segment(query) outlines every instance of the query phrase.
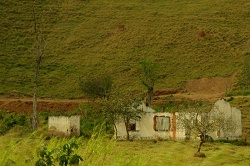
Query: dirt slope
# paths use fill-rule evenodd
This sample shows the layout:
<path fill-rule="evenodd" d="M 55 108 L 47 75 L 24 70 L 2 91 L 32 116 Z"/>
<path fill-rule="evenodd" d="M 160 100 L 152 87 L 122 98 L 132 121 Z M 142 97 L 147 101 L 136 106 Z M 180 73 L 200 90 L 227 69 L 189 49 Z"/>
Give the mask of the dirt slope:
<path fill-rule="evenodd" d="M 71 111 L 75 109 L 79 106 L 80 103 L 82 103 L 86 102 L 86 99 L 78 100 L 56 100 L 42 99 L 38 99 L 38 105 L 37 107 L 38 111 L 53 111 L 58 112 Z M 2 96 L 0 98 L 0 109 L 10 111 L 8 112 L 25 113 L 31 114 L 32 113 L 33 103 L 33 99 L 31 98 L 9 98 Z"/>

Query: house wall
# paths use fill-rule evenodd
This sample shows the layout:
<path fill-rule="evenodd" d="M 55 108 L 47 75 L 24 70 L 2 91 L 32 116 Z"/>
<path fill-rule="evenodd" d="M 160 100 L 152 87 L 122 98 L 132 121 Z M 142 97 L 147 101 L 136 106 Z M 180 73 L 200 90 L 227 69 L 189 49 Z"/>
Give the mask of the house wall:
<path fill-rule="evenodd" d="M 53 135 L 63 136 L 80 135 L 80 116 L 73 116 L 69 117 L 63 116 L 50 116 L 48 121 L 49 125 L 49 133 Z"/>
<path fill-rule="evenodd" d="M 141 121 L 136 121 L 136 131 L 129 131 L 130 137 L 130 139 L 137 140 L 146 140 L 159 139 L 163 140 L 172 139 L 176 139 L 185 138 L 185 131 L 183 130 L 177 129 L 177 128 L 176 124 L 173 124 L 173 117 L 174 119 L 173 113 L 160 113 L 148 112 L 144 112 L 144 113 L 141 117 Z M 169 117 L 170 119 L 169 130 L 167 131 L 156 131 L 154 128 L 154 117 L 156 116 L 160 116 Z M 127 135 L 126 131 L 126 127 L 124 123 L 120 122 L 116 124 L 117 128 L 117 140 L 125 140 Z"/>
<path fill-rule="evenodd" d="M 221 116 L 224 120 L 227 120 L 228 125 L 227 123 L 228 128 L 232 131 L 223 131 L 223 129 L 219 130 L 220 131 L 215 131 L 208 134 L 210 136 L 214 139 L 233 139 L 238 138 L 242 136 L 242 128 L 241 115 L 241 111 L 238 109 L 234 107 L 230 106 L 230 104 L 226 101 L 224 99 L 220 99 L 222 100 L 218 100 L 214 105 L 214 107 L 211 111 L 211 115 L 217 117 Z"/>
<path fill-rule="evenodd" d="M 152 108 L 148 107 L 147 108 L 144 104 L 139 107 L 145 112 L 141 116 L 140 121 L 136 121 L 136 131 L 129 131 L 130 139 L 137 140 L 145 140 L 160 139 L 164 140 L 169 139 L 177 140 L 186 138 L 185 132 L 185 128 L 181 127 L 180 123 L 178 121 L 178 112 L 172 113 L 166 113 L 168 112 L 160 113 L 156 113 Z M 234 107 L 231 107 L 229 103 L 223 99 L 218 101 L 214 104 L 214 108 L 211 111 L 211 116 L 215 116 L 214 117 L 223 115 L 225 120 L 229 121 L 229 126 L 236 128 L 233 132 L 226 132 L 222 130 L 208 133 L 213 139 L 222 139 L 224 138 L 229 139 L 233 139 L 241 137 L 242 133 L 241 116 L 241 111 Z M 170 119 L 170 126 L 168 131 L 156 131 L 154 128 L 154 116 L 168 116 Z M 127 137 L 125 122 L 120 121 L 116 123 L 117 131 L 117 135 L 116 140 L 126 140 L 126 135 Z"/>
<path fill-rule="evenodd" d="M 72 135 L 74 135 L 79 136 L 80 134 L 80 116 L 73 116 L 69 117 L 70 124 L 71 134 Z"/>

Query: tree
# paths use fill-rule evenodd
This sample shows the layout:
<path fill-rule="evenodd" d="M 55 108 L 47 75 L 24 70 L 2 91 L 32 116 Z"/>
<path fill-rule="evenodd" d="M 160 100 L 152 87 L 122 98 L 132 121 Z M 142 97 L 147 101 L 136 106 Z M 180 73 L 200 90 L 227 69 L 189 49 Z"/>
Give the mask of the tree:
<path fill-rule="evenodd" d="M 146 102 L 146 106 L 149 106 L 150 108 L 152 99 L 155 83 L 156 81 L 162 77 L 160 76 L 162 75 L 158 74 L 159 65 L 150 61 L 146 60 L 144 60 L 140 62 L 141 67 L 140 70 L 140 78 L 141 82 L 147 89 Z"/>
<path fill-rule="evenodd" d="M 228 132 L 236 131 L 235 130 L 235 125 L 236 125 L 234 121 L 230 121 L 230 119 L 226 119 L 224 115 L 216 116 L 215 115 L 213 111 L 215 109 L 209 105 L 206 105 L 199 102 L 197 105 L 192 108 L 187 108 L 185 112 L 179 112 L 177 119 L 178 121 L 179 126 L 177 126 L 181 129 L 185 129 L 186 135 L 188 138 L 192 134 L 193 134 L 200 137 L 200 142 L 196 153 L 195 156 L 200 157 L 205 157 L 205 155 L 199 151 L 201 151 L 201 149 L 202 145 L 211 138 L 207 135 L 208 133 L 222 130 Z"/>
<path fill-rule="evenodd" d="M 43 32 L 43 28 L 38 26 L 38 20 L 37 13 L 35 9 L 36 3 L 36 1 L 34 0 L 33 14 L 34 24 L 35 43 L 35 50 L 36 52 L 34 56 L 35 56 L 35 63 L 36 65 L 35 70 L 34 87 L 33 104 L 33 112 L 32 123 L 32 127 L 33 131 L 37 129 L 38 122 L 37 109 L 37 100 L 38 82 L 38 76 L 40 68 L 41 61 L 44 54 L 44 51 L 46 47 L 46 43 L 45 38 Z"/>
<path fill-rule="evenodd" d="M 94 99 L 97 98 L 108 98 L 112 88 L 112 85 L 113 81 L 111 76 L 104 74 L 95 76 L 90 75 L 87 77 L 83 79 L 80 79 L 80 87 L 83 92 L 87 95 Z"/>
<path fill-rule="evenodd" d="M 118 108 L 119 108 L 117 116 L 118 116 L 117 122 L 119 122 L 120 119 L 124 124 L 126 128 L 127 137 L 126 138 L 128 141 L 130 138 L 129 132 L 130 130 L 130 121 L 133 120 L 137 121 L 140 120 L 140 115 L 142 114 L 142 110 L 137 107 L 140 105 L 140 101 L 136 99 L 134 95 L 132 94 L 125 94 L 121 100 L 116 104 L 118 104 Z"/>
<path fill-rule="evenodd" d="M 119 112 L 121 108 L 119 106 L 119 101 L 120 103 L 118 96 L 112 95 L 111 94 L 107 100 L 107 98 L 103 98 L 103 99 L 99 101 L 100 106 L 102 111 L 101 111 L 104 117 L 105 117 L 106 123 L 106 133 L 107 131 L 107 123 L 109 123 L 113 125 L 115 130 L 115 134 L 117 134 L 117 129 L 116 122 L 118 121 L 119 117 Z"/>
<path fill-rule="evenodd" d="M 105 115 L 107 121 L 114 125 L 115 132 L 117 135 L 117 128 L 116 123 L 120 122 L 124 123 L 126 129 L 127 137 L 126 139 L 129 140 L 130 138 L 129 134 L 130 122 L 132 120 L 139 120 L 142 112 L 143 111 L 137 108 L 140 104 L 140 100 L 138 100 L 138 96 L 132 93 L 122 93 L 122 94 L 118 91 L 116 91 L 112 93 L 108 99 L 104 99 L 101 101 L 102 105 L 102 108 Z"/>

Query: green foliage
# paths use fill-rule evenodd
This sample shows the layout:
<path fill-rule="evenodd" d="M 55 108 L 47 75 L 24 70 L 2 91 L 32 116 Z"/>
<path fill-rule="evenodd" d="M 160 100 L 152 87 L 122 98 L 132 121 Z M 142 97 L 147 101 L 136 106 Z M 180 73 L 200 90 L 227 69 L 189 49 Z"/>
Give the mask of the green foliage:
<path fill-rule="evenodd" d="M 218 139 L 220 140 L 216 140 L 215 142 L 224 143 L 228 143 L 238 146 L 249 146 L 249 144 L 246 140 L 242 139 L 238 140 L 238 139 L 233 140 L 227 139 Z"/>
<path fill-rule="evenodd" d="M 74 141 L 69 143 L 68 143 L 64 145 L 58 149 L 60 154 L 58 158 L 59 162 L 59 165 L 61 166 L 65 166 L 75 164 L 79 164 L 80 161 L 83 161 L 82 157 L 76 154 L 74 154 L 74 150 L 79 148 L 79 144 Z"/>
<path fill-rule="evenodd" d="M 92 135 L 94 131 L 94 128 L 102 124 L 107 121 L 105 111 L 101 105 L 100 107 L 100 103 L 97 102 L 98 100 L 97 101 L 88 103 L 84 105 L 79 106 L 79 107 L 76 114 L 81 115 L 80 128 L 80 135 L 86 138 L 90 138 Z M 113 125 L 109 123 L 107 123 L 106 128 L 106 132 L 109 133 L 113 133 Z"/>
<path fill-rule="evenodd" d="M 159 64 L 151 62 L 152 61 L 145 60 L 140 62 L 141 67 L 140 72 L 140 79 L 143 85 L 149 90 L 154 88 L 154 85 L 158 78 L 159 80 L 160 76 L 158 72 L 159 72 L 158 68 L 160 67 Z"/>
<path fill-rule="evenodd" d="M 75 140 L 85 146 L 74 151 L 77 154 L 85 160 L 78 165 L 93 166 L 107 165 L 112 166 L 123 166 L 127 165 L 132 166 L 146 166 L 150 164 L 155 166 L 170 165 L 183 165 L 184 160 L 186 166 L 197 166 L 204 165 L 208 166 L 221 165 L 248 165 L 249 161 L 249 147 L 236 146 L 236 145 L 229 143 L 222 143 L 218 142 L 208 143 L 204 143 L 203 152 L 206 153 L 207 158 L 199 158 L 193 157 L 193 153 L 197 146 L 197 142 L 193 141 L 159 141 L 155 143 L 151 141 L 116 141 L 110 138 L 105 135 L 104 126 L 95 128 L 95 131 L 93 135 L 90 139 L 85 139 L 80 137 Z M 46 147 L 49 152 L 68 143 L 76 139 L 70 139 L 53 137 L 49 140 L 44 140 L 44 138 L 36 132 L 31 134 L 19 136 L 19 131 L 15 131 L 0 137 L 0 165 L 3 166 L 11 165 L 24 166 L 34 166 L 40 157 L 37 156 L 36 149 L 39 147 Z M 53 153 L 55 160 L 57 156 L 57 152 Z M 54 165 L 59 165 L 59 161 L 55 161 Z M 166 150 L 166 146 L 169 150 Z"/>
<path fill-rule="evenodd" d="M 21 114 L 17 114 L 17 115 L 13 113 L 5 113 L 4 111 L 0 111 L 0 135 L 2 135 L 9 131 L 12 128 L 16 126 L 26 126 L 27 124 L 27 120 L 26 116 Z"/>
<path fill-rule="evenodd" d="M 104 98 L 108 97 L 112 87 L 112 78 L 110 76 L 106 75 L 101 75 L 94 77 L 95 76 L 90 76 L 84 79 L 85 80 L 80 80 L 80 87 L 83 92 L 87 95 L 94 98 L 100 97 L 100 98 L 104 97 Z"/>
<path fill-rule="evenodd" d="M 66 166 L 70 165 L 79 164 L 80 161 L 83 161 L 82 157 L 80 155 L 76 154 L 74 154 L 75 149 L 79 149 L 79 145 L 76 141 L 72 141 L 72 142 L 67 143 L 59 147 L 55 148 L 50 151 L 45 147 L 41 147 L 39 148 L 37 153 L 39 158 L 36 163 L 36 166 L 49 166 L 56 165 L 54 164 L 58 161 L 60 166 Z"/>
<path fill-rule="evenodd" d="M 145 60 L 140 62 L 141 67 L 140 72 L 140 79 L 142 84 L 147 88 L 146 103 L 147 106 L 151 106 L 151 104 L 153 93 L 155 86 L 156 81 L 161 78 L 161 75 L 159 73 L 159 64 L 151 62 L 152 61 Z"/>
<path fill-rule="evenodd" d="M 50 151 L 45 147 L 40 147 L 38 151 L 37 150 L 37 154 L 39 157 L 38 161 L 36 162 L 36 166 L 50 166 L 54 165 L 53 163 L 53 159 L 54 159 L 52 155 L 52 151 Z"/>

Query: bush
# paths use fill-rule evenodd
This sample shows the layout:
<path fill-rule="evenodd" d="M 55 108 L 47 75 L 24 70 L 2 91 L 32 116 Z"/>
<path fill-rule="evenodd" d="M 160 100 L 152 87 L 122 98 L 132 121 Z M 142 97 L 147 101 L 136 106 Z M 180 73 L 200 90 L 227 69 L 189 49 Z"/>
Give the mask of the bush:
<path fill-rule="evenodd" d="M 27 119 L 25 115 L 16 115 L 12 113 L 10 114 L 5 113 L 1 112 L 0 117 L 0 135 L 2 135 L 6 133 L 12 128 L 16 126 L 23 126 L 27 125 Z"/>
<path fill-rule="evenodd" d="M 65 144 L 59 147 L 55 148 L 50 151 L 45 147 L 40 147 L 37 152 L 37 154 L 39 158 L 36 163 L 36 166 L 50 166 L 55 165 L 56 162 L 58 162 L 60 166 L 64 166 L 71 165 L 79 164 L 80 161 L 83 161 L 82 157 L 77 154 L 74 154 L 74 150 L 79 148 L 79 144 L 75 141 L 71 141 L 71 142 Z"/>
<path fill-rule="evenodd" d="M 238 140 L 238 139 L 233 140 L 225 139 L 220 139 L 215 142 L 224 143 L 228 143 L 238 146 L 247 146 L 250 144 L 248 143 L 247 142 L 247 141 L 243 139 Z"/>
<path fill-rule="evenodd" d="M 87 95 L 94 98 L 99 97 L 108 97 L 111 90 L 112 85 L 112 81 L 113 82 L 111 77 L 107 75 L 100 75 L 95 77 L 91 76 L 90 76 L 84 79 L 80 80 L 80 87 L 82 91 L 83 92 Z"/>

